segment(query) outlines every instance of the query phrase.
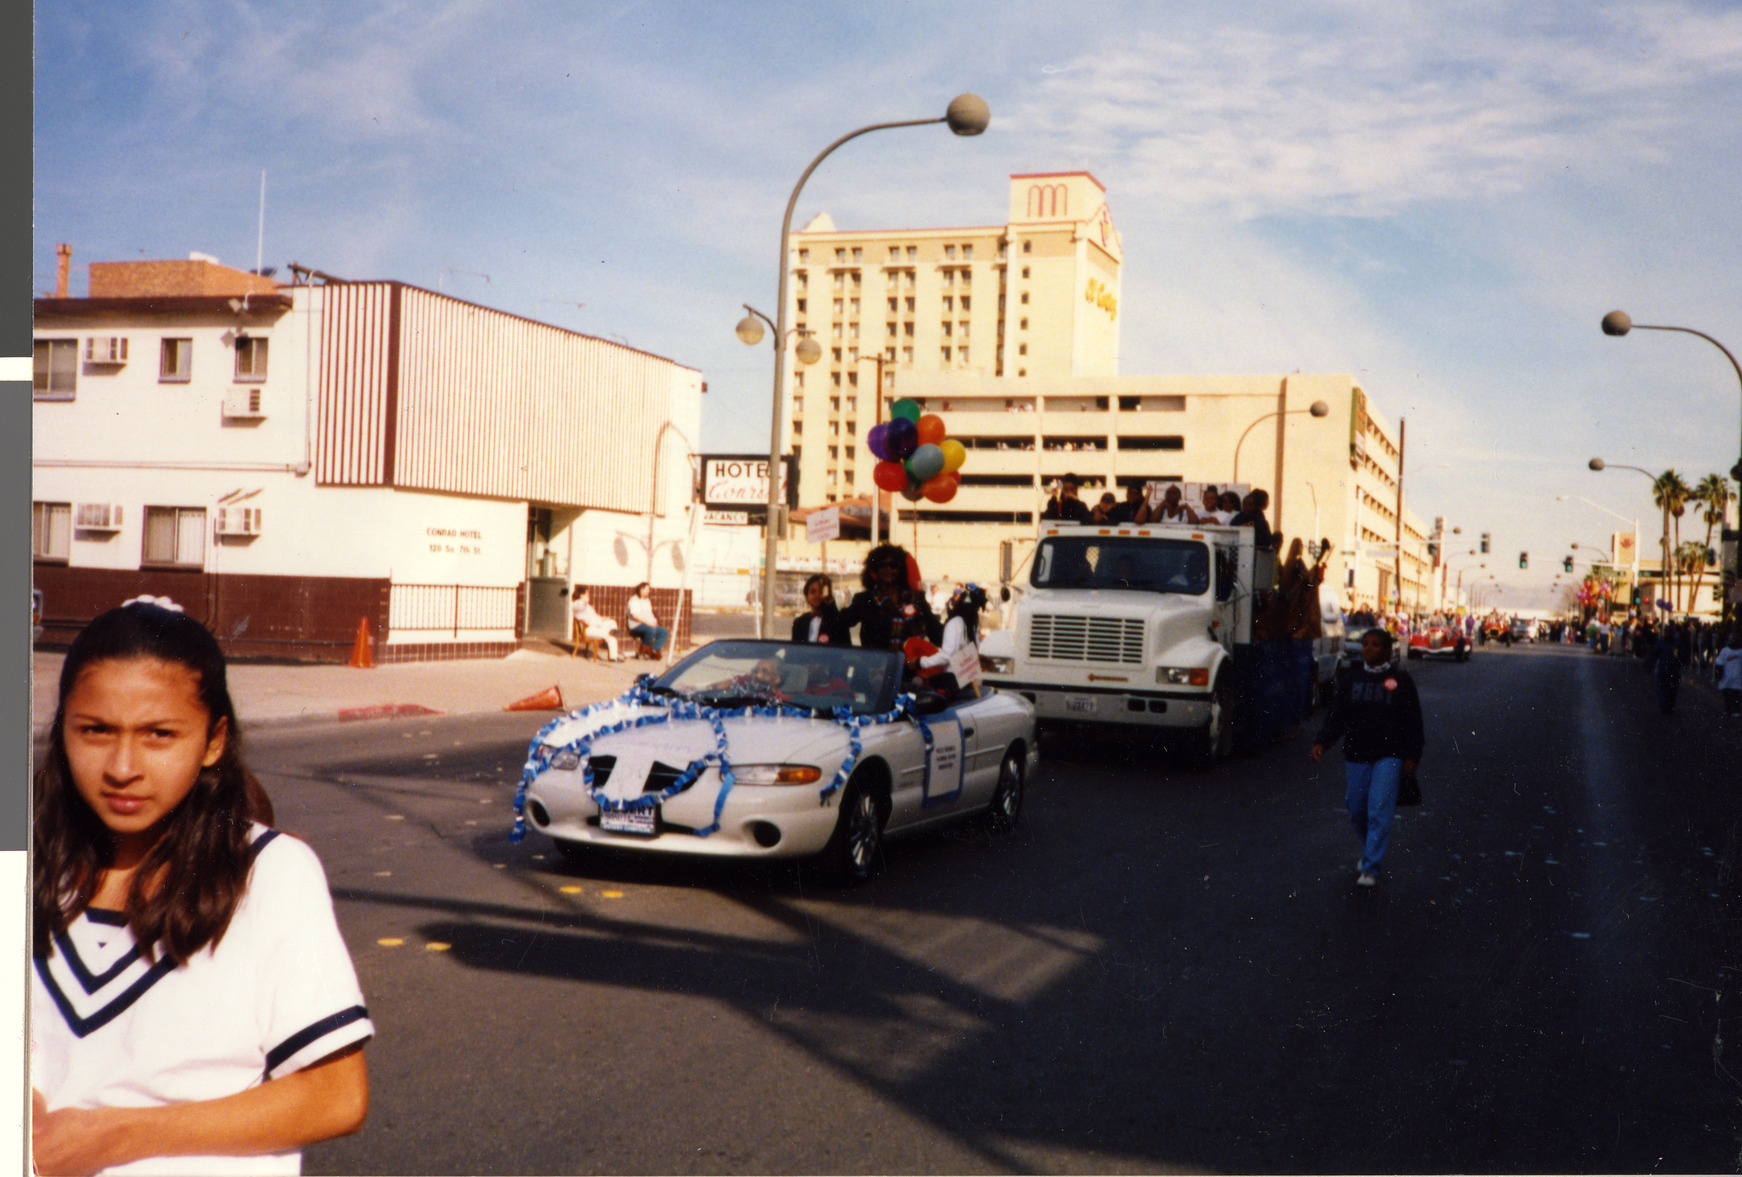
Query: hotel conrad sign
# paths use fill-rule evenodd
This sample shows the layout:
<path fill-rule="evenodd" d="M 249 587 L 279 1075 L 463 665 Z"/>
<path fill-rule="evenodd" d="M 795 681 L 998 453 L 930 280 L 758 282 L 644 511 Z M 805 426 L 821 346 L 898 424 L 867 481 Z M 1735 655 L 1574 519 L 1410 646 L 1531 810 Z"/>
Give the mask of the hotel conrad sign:
<path fill-rule="evenodd" d="M 760 524 L 765 519 L 768 496 L 768 458 L 751 455 L 704 455 L 702 461 L 702 500 L 705 507 L 741 509 L 749 512 L 749 522 Z M 783 457 L 781 464 L 780 487 L 781 498 L 790 506 L 794 505 L 790 457 Z"/>

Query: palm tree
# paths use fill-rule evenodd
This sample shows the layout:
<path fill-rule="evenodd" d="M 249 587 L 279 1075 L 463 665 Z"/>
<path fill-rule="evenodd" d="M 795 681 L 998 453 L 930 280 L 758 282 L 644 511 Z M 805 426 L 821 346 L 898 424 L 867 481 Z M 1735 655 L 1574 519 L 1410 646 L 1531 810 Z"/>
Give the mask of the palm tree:
<path fill-rule="evenodd" d="M 1711 548 L 1713 531 L 1724 522 L 1731 497 L 1728 480 L 1718 473 L 1705 475 L 1691 493 L 1691 500 L 1702 507 L 1701 514 L 1708 528 L 1703 547 L 1706 551 Z M 1698 604 L 1698 597 L 1706 566 L 1702 558 L 1696 577 L 1691 603 L 1695 608 Z"/>
<path fill-rule="evenodd" d="M 1678 609 L 1679 584 L 1675 559 L 1676 549 L 1680 546 L 1679 523 L 1693 490 L 1673 468 L 1667 469 L 1654 480 L 1653 489 L 1654 502 L 1666 516 L 1675 518 L 1674 541 L 1669 547 L 1661 574 L 1670 589 L 1669 601 L 1672 613 Z"/>

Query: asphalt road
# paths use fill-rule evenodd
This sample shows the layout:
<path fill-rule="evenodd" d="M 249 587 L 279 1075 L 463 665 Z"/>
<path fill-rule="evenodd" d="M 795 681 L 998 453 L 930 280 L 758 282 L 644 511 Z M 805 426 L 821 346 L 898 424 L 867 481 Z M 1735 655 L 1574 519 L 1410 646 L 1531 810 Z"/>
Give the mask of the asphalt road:
<path fill-rule="evenodd" d="M 1686 690 L 1676 715 L 1659 716 L 1637 666 L 1568 649 L 1482 650 L 1470 664 L 1414 664 L 1427 712 L 1426 805 L 1401 817 L 1381 887 L 1358 891 L 1337 756 L 1312 765 L 1307 730 L 1210 774 L 1193 774 L 1142 742 L 1052 743 L 1013 836 L 967 827 L 890 846 L 884 873 L 862 889 L 830 890 L 791 868 L 624 860 L 568 868 L 539 834 L 514 847 L 505 837 L 515 777 L 538 716 L 392 721 L 262 733 L 248 753 L 278 803 L 279 821 L 322 853 L 376 1024 L 370 1122 L 359 1136 L 309 1149 L 308 1173 L 1203 1171 L 1335 1172 L 1730 1171 L 1742 1166 L 1742 1059 L 1731 1046 L 1742 983 L 1735 880 L 1742 732 L 1723 727 L 1711 696 Z"/>

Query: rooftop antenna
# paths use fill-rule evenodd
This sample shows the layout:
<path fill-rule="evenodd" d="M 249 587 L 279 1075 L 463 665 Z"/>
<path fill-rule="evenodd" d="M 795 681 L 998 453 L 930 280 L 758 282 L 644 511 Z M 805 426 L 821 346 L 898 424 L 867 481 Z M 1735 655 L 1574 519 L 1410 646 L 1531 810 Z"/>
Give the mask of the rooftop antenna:
<path fill-rule="evenodd" d="M 255 274 L 260 275 L 263 270 L 263 250 L 266 183 L 266 170 L 262 168 L 260 186 L 259 215 L 257 241 L 257 260 Z"/>

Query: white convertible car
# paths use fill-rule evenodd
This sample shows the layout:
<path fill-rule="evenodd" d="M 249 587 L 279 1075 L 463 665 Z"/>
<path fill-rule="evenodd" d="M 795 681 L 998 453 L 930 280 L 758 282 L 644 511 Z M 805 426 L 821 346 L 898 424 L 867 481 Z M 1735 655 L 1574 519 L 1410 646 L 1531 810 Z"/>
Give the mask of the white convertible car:
<path fill-rule="evenodd" d="M 1025 781 L 1039 761 L 1032 706 L 1018 694 L 994 691 L 952 702 L 932 692 L 901 693 L 903 660 L 895 653 L 840 646 L 737 640 L 713 642 L 654 679 L 643 679 L 622 698 L 547 723 L 532 745 L 517 799 L 516 837 L 526 824 L 552 838 L 567 857 L 594 847 L 648 852 L 771 858 L 816 857 L 829 872 L 855 880 L 871 873 L 883 839 L 982 812 L 1006 829 L 1019 818 Z"/>

